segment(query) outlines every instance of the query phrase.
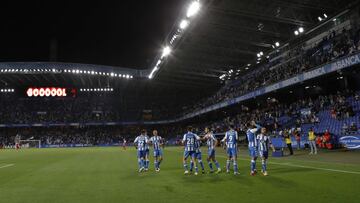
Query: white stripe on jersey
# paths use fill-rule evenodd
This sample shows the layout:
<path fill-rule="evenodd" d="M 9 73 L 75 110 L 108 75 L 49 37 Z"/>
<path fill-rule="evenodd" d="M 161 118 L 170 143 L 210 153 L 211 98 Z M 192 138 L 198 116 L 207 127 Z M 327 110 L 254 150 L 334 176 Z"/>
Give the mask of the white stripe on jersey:
<path fill-rule="evenodd" d="M 268 151 L 269 149 L 270 137 L 266 135 L 260 134 L 258 136 L 257 134 L 257 139 L 259 143 L 259 151 Z"/>
<path fill-rule="evenodd" d="M 161 141 L 162 143 L 162 138 L 159 136 L 154 136 L 150 138 L 151 143 L 152 142 L 154 149 L 154 150 L 158 150 L 160 149 Z"/>
<path fill-rule="evenodd" d="M 236 148 L 237 146 L 238 135 L 236 131 L 232 130 L 225 132 L 225 136 L 223 140 L 225 143 L 227 147 L 228 148 L 233 149 L 231 148 Z"/>
<path fill-rule="evenodd" d="M 215 147 L 215 145 L 216 139 L 212 133 L 208 133 L 206 136 L 208 149 L 214 149 Z"/>
<path fill-rule="evenodd" d="M 143 151 L 147 149 L 146 147 L 148 140 L 146 136 L 142 135 L 138 136 L 134 141 L 135 144 L 137 144 L 137 147 L 138 151 Z"/>

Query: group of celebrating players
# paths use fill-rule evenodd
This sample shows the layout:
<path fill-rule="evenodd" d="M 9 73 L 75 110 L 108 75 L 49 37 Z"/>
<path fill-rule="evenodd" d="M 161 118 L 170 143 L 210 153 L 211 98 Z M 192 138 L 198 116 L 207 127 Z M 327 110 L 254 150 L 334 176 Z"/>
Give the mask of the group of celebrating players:
<path fill-rule="evenodd" d="M 205 168 L 202 159 L 202 154 L 200 149 L 202 141 L 205 141 L 207 145 L 207 162 L 210 169 L 210 173 L 219 173 L 222 171 L 219 163 L 215 157 L 215 149 L 218 144 L 217 140 L 209 128 L 205 128 L 205 135 L 201 137 L 192 132 L 193 130 L 191 126 L 188 126 L 187 133 L 183 135 L 182 144 L 184 145 L 183 166 L 185 171 L 184 174 L 191 174 L 195 168 L 194 176 L 199 174 L 199 165 L 203 174 L 205 173 Z M 246 133 L 248 142 L 249 154 L 251 158 L 250 171 L 250 175 L 254 176 L 257 172 L 256 167 L 256 161 L 258 156 L 260 156 L 262 163 L 262 169 L 261 171 L 264 176 L 268 176 L 267 167 L 267 163 L 269 148 L 271 147 L 273 151 L 275 150 L 271 143 L 270 137 L 266 133 L 266 129 L 257 124 L 253 120 L 247 125 L 248 129 Z M 164 144 L 163 139 L 158 134 L 156 130 L 153 131 L 153 135 L 150 139 L 146 134 L 146 130 L 142 130 L 141 135 L 136 138 L 134 142 L 137 149 L 138 156 L 139 172 L 147 171 L 149 168 L 149 145 L 152 144 L 154 149 L 154 164 L 156 173 L 160 171 L 160 164 L 163 159 L 162 154 L 162 148 Z M 238 143 L 239 139 L 238 134 L 233 125 L 229 125 L 229 129 L 221 141 L 224 145 L 227 155 L 226 168 L 226 172 L 230 174 L 230 168 L 232 162 L 233 168 L 234 175 L 238 175 L 237 155 L 238 153 Z M 188 167 L 187 159 L 190 157 L 190 167 Z M 214 171 L 213 163 L 217 169 Z"/>

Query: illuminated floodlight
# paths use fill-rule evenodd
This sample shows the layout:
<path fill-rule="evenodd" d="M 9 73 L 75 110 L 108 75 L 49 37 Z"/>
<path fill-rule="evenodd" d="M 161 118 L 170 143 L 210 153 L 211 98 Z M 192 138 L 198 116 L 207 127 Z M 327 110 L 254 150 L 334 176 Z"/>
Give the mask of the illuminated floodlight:
<path fill-rule="evenodd" d="M 113 88 L 111 88 L 110 91 L 113 91 Z"/>
<path fill-rule="evenodd" d="M 171 52 L 171 48 L 168 46 L 166 46 L 163 50 L 162 57 L 164 57 L 168 56 Z"/>
<path fill-rule="evenodd" d="M 103 87 L 102 89 L 101 87 L 100 91 L 104 91 Z"/>
<path fill-rule="evenodd" d="M 280 46 L 280 43 L 279 42 L 275 42 L 275 46 L 278 47 Z"/>
<path fill-rule="evenodd" d="M 321 22 L 323 20 L 319 15 L 318 20 Z"/>
<path fill-rule="evenodd" d="M 130 78 L 132 79 L 133 77 L 131 74 Z"/>
<path fill-rule="evenodd" d="M 179 25 L 180 29 L 184 30 L 189 24 L 189 21 L 187 20 L 182 20 Z"/>
<path fill-rule="evenodd" d="M 109 74 L 112 76 L 110 77 L 114 77 L 114 73 Z"/>
<path fill-rule="evenodd" d="M 128 79 L 131 77 L 127 74 L 126 77 Z"/>
<path fill-rule="evenodd" d="M 76 73 L 76 74 L 80 74 L 78 73 L 80 72 L 77 68 Z"/>
<path fill-rule="evenodd" d="M 94 75 L 94 71 L 91 71 L 91 75 Z"/>
<path fill-rule="evenodd" d="M 325 14 L 323 14 L 325 18 L 329 17 L 324 13 Z"/>
<path fill-rule="evenodd" d="M 299 35 L 299 31 L 295 30 L 294 33 L 296 36 Z"/>
<path fill-rule="evenodd" d="M 259 54 L 258 52 L 257 57 L 261 57 L 260 52 Z"/>
<path fill-rule="evenodd" d="M 124 78 L 127 76 L 124 74 L 121 76 Z"/>
<path fill-rule="evenodd" d="M 300 32 L 298 33 L 303 33 L 304 32 L 304 28 L 303 27 L 299 27 L 298 31 Z"/>
<path fill-rule="evenodd" d="M 199 12 L 200 8 L 200 3 L 197 1 L 193 1 L 190 5 L 187 11 L 186 17 L 187 16 L 189 18 L 193 16 Z"/>
<path fill-rule="evenodd" d="M 262 50 L 260 53 L 261 57 L 263 54 Z"/>

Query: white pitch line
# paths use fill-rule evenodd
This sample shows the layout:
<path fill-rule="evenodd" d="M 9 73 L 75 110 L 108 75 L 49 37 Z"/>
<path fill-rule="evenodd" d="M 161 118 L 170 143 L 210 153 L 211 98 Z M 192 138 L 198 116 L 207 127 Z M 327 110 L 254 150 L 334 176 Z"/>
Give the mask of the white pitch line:
<path fill-rule="evenodd" d="M 9 167 L 14 166 L 14 164 L 6 164 L 8 165 L 0 166 L 0 170 L 1 169 Z"/>
<path fill-rule="evenodd" d="M 300 165 L 296 164 L 288 163 L 282 163 L 269 161 L 268 163 L 270 164 L 279 165 L 288 166 L 292 167 L 303 168 L 319 170 L 334 172 L 345 173 L 349 174 L 353 174 L 360 175 L 360 172 L 354 171 L 341 170 L 337 169 L 326 168 L 316 167 Z M 227 158 L 226 156 L 218 155 L 216 157 Z M 243 160 L 248 160 L 250 159 L 240 158 L 238 156 L 238 159 Z"/>
<path fill-rule="evenodd" d="M 320 170 L 335 172 L 345 173 L 354 174 L 360 175 L 360 172 L 352 171 L 341 170 L 337 169 L 323 168 L 319 167 L 305 166 L 296 164 L 288 163 L 282 163 L 272 162 L 268 162 L 271 164 L 281 165 L 294 167 L 303 168 L 313 169 Z"/>

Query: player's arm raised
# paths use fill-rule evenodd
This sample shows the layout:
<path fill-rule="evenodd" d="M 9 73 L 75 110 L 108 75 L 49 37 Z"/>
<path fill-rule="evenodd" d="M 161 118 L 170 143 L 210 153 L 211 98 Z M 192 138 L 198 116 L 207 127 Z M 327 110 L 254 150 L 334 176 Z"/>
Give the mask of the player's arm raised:
<path fill-rule="evenodd" d="M 186 140 L 186 133 L 183 137 L 183 138 L 181 142 L 182 145 L 184 145 Z"/>

